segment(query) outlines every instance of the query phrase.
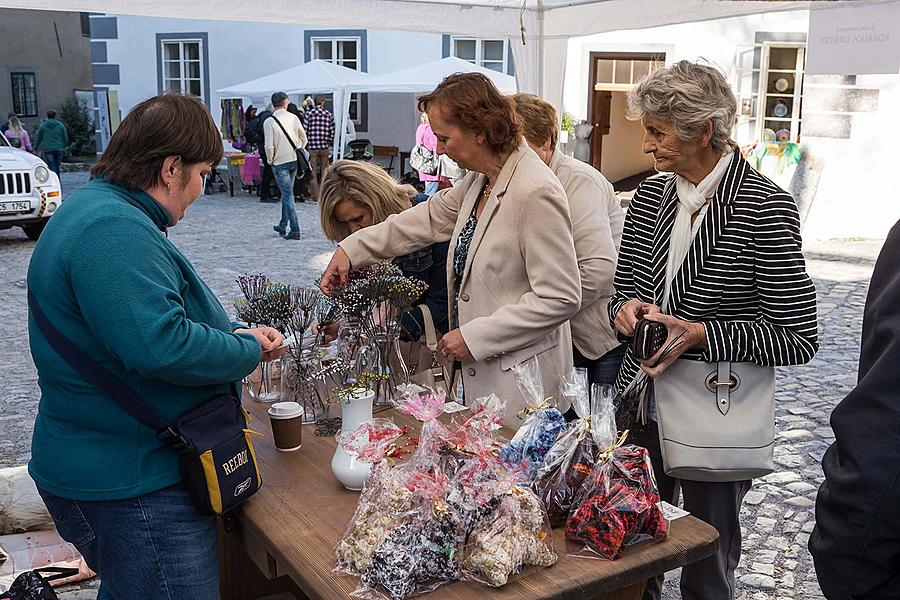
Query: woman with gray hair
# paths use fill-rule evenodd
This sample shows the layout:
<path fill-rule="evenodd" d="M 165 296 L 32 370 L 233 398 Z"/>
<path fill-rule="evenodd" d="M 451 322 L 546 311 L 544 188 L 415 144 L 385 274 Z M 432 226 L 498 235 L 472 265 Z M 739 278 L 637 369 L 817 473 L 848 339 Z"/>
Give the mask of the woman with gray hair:
<path fill-rule="evenodd" d="M 640 319 L 664 324 L 669 334 L 656 354 L 639 361 L 629 349 L 616 382 L 625 399 L 618 408 L 621 427 L 631 427 L 631 441 L 649 449 L 662 499 L 677 502 L 676 483 L 680 483 L 685 509 L 717 528 L 721 537 L 717 554 L 683 569 L 680 582 L 684 600 L 716 600 L 734 598 L 734 572 L 741 552 L 740 506 L 753 481 L 745 476 L 720 476 L 698 481 L 667 476 L 661 454 L 654 383 L 678 359 L 711 363 L 751 363 L 768 367 L 807 363 L 818 349 L 815 288 L 807 274 L 801 248 L 799 213 L 793 198 L 747 164 L 729 136 L 736 117 L 736 100 L 723 74 L 708 65 L 682 61 L 652 73 L 636 85 L 629 97 L 629 115 L 644 125 L 643 152 L 653 155 L 658 173 L 640 184 L 627 213 L 615 279 L 616 293 L 609 305 L 610 316 L 620 333 L 631 338 Z M 644 598 L 659 598 L 662 578 L 649 581 Z M 650 380 L 643 394 L 631 394 L 644 377 Z M 658 397 L 660 410 L 665 407 L 666 397 Z"/>

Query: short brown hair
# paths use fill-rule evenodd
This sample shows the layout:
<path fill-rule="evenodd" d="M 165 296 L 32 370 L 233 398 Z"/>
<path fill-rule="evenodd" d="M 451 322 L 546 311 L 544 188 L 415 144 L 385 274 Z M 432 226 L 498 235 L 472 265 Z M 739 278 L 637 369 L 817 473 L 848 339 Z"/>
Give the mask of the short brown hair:
<path fill-rule="evenodd" d="M 552 149 L 556 146 L 558 139 L 558 127 L 556 110 L 551 104 L 532 94 L 520 93 L 512 97 L 515 103 L 515 109 L 522 120 L 525 138 L 532 144 L 540 146 L 550 139 Z"/>
<path fill-rule="evenodd" d="M 510 98 L 502 94 L 483 73 L 454 73 L 444 79 L 435 90 L 418 98 L 418 109 L 425 113 L 430 105 L 439 106 L 450 120 L 485 136 L 485 141 L 494 152 L 501 154 L 509 153 L 518 146 L 522 133 L 522 123 L 514 108 L 514 103 Z"/>
<path fill-rule="evenodd" d="M 322 229 L 328 239 L 338 242 L 350 235 L 351 231 L 348 225 L 337 220 L 335 216 L 337 205 L 345 199 L 371 212 L 373 225 L 383 222 L 390 215 L 399 213 L 407 207 L 411 199 L 417 195 L 417 191 L 412 186 L 399 184 L 378 165 L 361 161 L 345 160 L 338 160 L 326 170 L 321 183 L 319 205 Z"/>
<path fill-rule="evenodd" d="M 164 160 L 170 156 L 179 156 L 186 165 L 205 164 L 216 165 L 222 160 L 224 149 L 219 132 L 207 108 L 199 98 L 175 93 L 165 93 L 141 102 L 130 111 L 111 138 L 108 146 L 91 171 L 92 177 L 103 176 L 114 183 L 133 190 L 146 190 L 161 182 L 161 171 Z"/>

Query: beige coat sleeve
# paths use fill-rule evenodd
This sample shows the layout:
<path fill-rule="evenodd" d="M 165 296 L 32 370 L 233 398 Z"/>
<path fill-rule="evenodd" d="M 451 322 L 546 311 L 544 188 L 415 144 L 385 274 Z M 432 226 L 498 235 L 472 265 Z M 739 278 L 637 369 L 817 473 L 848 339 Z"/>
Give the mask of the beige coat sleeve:
<path fill-rule="evenodd" d="M 609 195 L 615 196 L 612 186 L 607 182 L 605 187 L 586 175 L 575 173 L 565 187 L 569 202 L 574 240 L 582 288 L 582 306 L 589 306 L 599 298 L 612 296 L 614 292 L 613 280 L 615 273 L 617 257 L 617 245 L 614 238 L 607 208 L 610 202 Z"/>
<path fill-rule="evenodd" d="M 347 254 L 354 269 L 362 267 L 378 261 L 404 255 L 431 244 L 450 240 L 456 224 L 458 212 L 468 186 L 456 186 L 433 194 L 428 200 L 398 214 L 391 215 L 384 222 L 361 230 L 347 237 L 339 245 Z"/>
<path fill-rule="evenodd" d="M 479 361 L 492 356 L 527 347 L 549 334 L 578 311 L 581 300 L 581 287 L 572 233 L 569 209 L 566 197 L 555 177 L 553 182 L 539 186 L 526 198 L 517 198 L 519 208 L 516 239 L 511 241 L 510 251 L 518 250 L 524 260 L 529 290 L 521 296 L 517 302 L 503 305 L 487 316 L 477 317 L 460 326 L 460 331 L 473 357 Z"/>

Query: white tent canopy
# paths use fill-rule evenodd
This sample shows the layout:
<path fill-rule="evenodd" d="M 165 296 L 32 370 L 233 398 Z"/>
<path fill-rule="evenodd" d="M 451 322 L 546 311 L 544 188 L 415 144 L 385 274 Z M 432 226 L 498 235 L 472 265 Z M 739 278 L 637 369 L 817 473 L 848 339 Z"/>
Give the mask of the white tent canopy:
<path fill-rule="evenodd" d="M 458 72 L 476 72 L 484 74 L 504 93 L 513 93 L 517 90 L 515 77 L 476 65 L 453 56 L 433 61 L 378 76 L 372 76 L 364 81 L 349 85 L 348 89 L 354 92 L 397 92 L 420 93 L 431 92 L 445 77 Z"/>
<path fill-rule="evenodd" d="M 432 91 L 445 78 L 453 73 L 464 72 L 475 72 L 482 73 L 492 81 L 501 92 L 514 93 L 517 88 L 515 77 L 476 65 L 456 57 L 449 57 L 438 60 L 432 61 L 379 76 L 372 76 L 361 82 L 348 85 L 346 94 L 343 99 L 342 118 L 349 118 L 350 94 L 354 92 L 370 93 L 375 92 L 410 93 L 426 93 Z M 335 152 L 335 156 L 341 156 L 347 142 L 347 132 L 345 128 L 340 130 L 340 154 Z M 341 106 L 335 102 L 335 112 Z"/>
<path fill-rule="evenodd" d="M 333 94 L 335 108 L 345 105 L 345 96 L 349 102 L 349 95 L 346 91 L 348 86 L 362 84 L 370 78 L 368 74 L 321 60 L 314 60 L 273 74 L 216 90 L 218 93 L 253 98 L 264 97 L 280 90 L 288 94 Z M 340 112 L 335 110 L 336 131 L 341 132 L 345 130 L 348 111 Z M 341 135 L 335 136 L 334 152 L 337 157 L 339 149 L 338 142 Z"/>
<path fill-rule="evenodd" d="M 322 60 L 311 60 L 311 61 L 259 78 L 218 89 L 217 92 L 237 96 L 256 97 L 268 95 L 278 91 L 299 94 L 330 93 L 336 89 L 363 82 L 370 78 L 367 74 Z"/>
<path fill-rule="evenodd" d="M 625 29 L 634 29 L 768 12 L 886 2 L 891 0 L 331 0 L 265 0 L 254 5 L 252 19 L 264 22 L 293 22 L 319 27 L 357 27 L 489 37 L 504 37 L 511 40 L 519 90 L 539 94 L 559 108 L 561 103 L 567 40 L 572 37 Z M 207 19 L 212 15 L 224 20 L 247 20 L 245 0 L 86 0 L 0 0 L 0 7 Z"/>
<path fill-rule="evenodd" d="M 561 105 L 568 38 L 625 29 L 638 29 L 670 24 L 716 19 L 768 12 L 879 3 L 892 0 L 331 0 L 265 0 L 254 5 L 252 17 L 256 21 L 281 23 L 292 22 L 318 27 L 347 27 L 441 33 L 485 37 L 502 37 L 510 39 L 519 91 L 538 93 L 559 109 Z M 244 0 L 58 0 L 0 0 L 0 7 L 207 19 L 212 15 L 224 20 L 247 20 L 247 12 Z"/>

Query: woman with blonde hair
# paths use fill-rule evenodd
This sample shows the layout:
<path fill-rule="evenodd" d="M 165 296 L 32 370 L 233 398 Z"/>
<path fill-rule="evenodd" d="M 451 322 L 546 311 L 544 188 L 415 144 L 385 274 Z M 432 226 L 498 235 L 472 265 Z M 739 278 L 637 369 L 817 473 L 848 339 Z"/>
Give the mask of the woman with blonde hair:
<path fill-rule="evenodd" d="M 16 116 L 12 116 L 9 120 L 9 128 L 4 132 L 7 139 L 13 147 L 19 148 L 31 153 L 33 150 L 27 131 Z"/>
<path fill-rule="evenodd" d="M 382 222 L 390 217 L 427 200 L 428 196 L 417 192 L 412 186 L 399 184 L 376 164 L 340 159 L 326 170 L 320 189 L 320 217 L 323 231 L 330 240 L 338 243 L 359 230 Z M 404 340 L 417 341 L 424 332 L 423 314 L 419 305 L 425 304 L 431 313 L 436 327 L 440 332 L 447 332 L 448 301 L 447 296 L 446 263 L 449 243 L 440 241 L 394 259 L 406 276 L 418 278 L 428 284 L 428 290 L 401 319 L 405 332 Z"/>

